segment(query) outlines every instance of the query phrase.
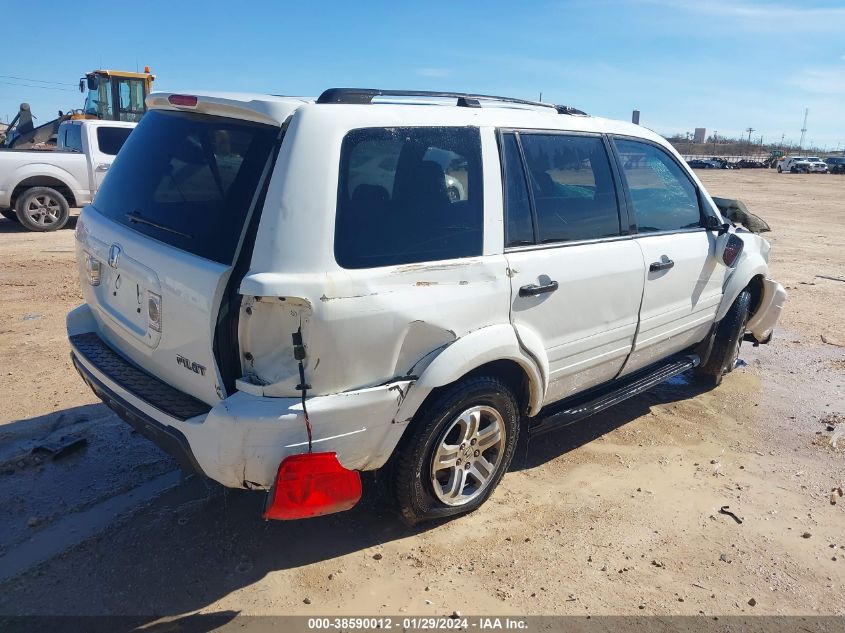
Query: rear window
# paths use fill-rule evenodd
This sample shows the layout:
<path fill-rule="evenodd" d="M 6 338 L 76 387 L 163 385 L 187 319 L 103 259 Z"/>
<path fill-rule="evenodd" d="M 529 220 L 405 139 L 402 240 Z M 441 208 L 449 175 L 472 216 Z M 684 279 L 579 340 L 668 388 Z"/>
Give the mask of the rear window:
<path fill-rule="evenodd" d="M 278 133 L 278 128 L 225 118 L 194 114 L 155 110 L 147 113 L 126 141 L 124 148 L 115 160 L 95 198 L 93 205 L 98 212 L 140 233 L 193 254 L 225 264 L 231 264 L 241 235 L 246 216 Z"/>
<path fill-rule="evenodd" d="M 133 128 L 111 127 L 104 127 L 102 126 L 97 128 L 97 135 L 98 147 L 102 153 L 113 156 L 117 155 Z"/>
<path fill-rule="evenodd" d="M 337 261 L 343 268 L 356 269 L 476 256 L 482 253 L 483 200 L 480 137 L 478 128 L 459 127 L 368 128 L 351 131 L 342 143 L 335 237 L 335 253 Z"/>
<path fill-rule="evenodd" d="M 63 127 L 62 131 L 60 131 L 60 138 L 59 143 L 61 148 L 67 150 L 77 152 L 83 152 L 82 142 L 81 127 L 80 125 L 71 124 Z"/>

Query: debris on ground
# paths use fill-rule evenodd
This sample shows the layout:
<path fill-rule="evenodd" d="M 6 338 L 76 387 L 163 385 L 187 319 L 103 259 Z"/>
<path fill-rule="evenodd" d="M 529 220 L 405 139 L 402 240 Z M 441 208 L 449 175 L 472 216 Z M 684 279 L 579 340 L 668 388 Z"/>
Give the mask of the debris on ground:
<path fill-rule="evenodd" d="M 820 338 L 823 343 L 834 346 L 839 347 L 845 347 L 845 343 L 843 343 L 838 340 L 825 335 L 826 334 L 821 334 Z"/>
<path fill-rule="evenodd" d="M 31 454 L 35 456 L 49 456 L 54 460 L 58 460 L 68 456 L 80 450 L 88 445 L 88 439 L 83 437 L 64 436 L 55 442 L 45 442 L 35 447 L 31 450 Z"/>
<path fill-rule="evenodd" d="M 736 514 L 729 510 L 729 506 L 725 505 L 720 508 L 719 513 L 729 516 L 734 519 L 737 524 L 742 524 L 743 520 L 736 515 Z"/>

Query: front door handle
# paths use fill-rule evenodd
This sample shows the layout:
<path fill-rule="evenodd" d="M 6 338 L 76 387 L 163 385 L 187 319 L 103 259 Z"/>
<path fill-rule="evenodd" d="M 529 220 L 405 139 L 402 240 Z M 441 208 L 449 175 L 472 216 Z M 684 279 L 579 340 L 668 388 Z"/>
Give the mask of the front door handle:
<path fill-rule="evenodd" d="M 546 284 L 542 285 L 531 284 L 520 287 L 519 292 L 519 296 L 523 297 L 540 295 L 541 294 L 553 292 L 558 289 L 559 285 L 557 281 L 551 281 Z"/>
<path fill-rule="evenodd" d="M 661 261 L 651 263 L 649 267 L 649 271 L 652 272 L 671 269 L 674 265 L 674 261 L 670 259 L 664 257 Z"/>

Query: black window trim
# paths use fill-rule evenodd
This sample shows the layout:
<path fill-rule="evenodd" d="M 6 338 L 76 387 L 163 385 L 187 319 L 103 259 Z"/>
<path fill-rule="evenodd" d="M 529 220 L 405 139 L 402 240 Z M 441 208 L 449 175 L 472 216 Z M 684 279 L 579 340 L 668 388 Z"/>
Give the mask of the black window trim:
<path fill-rule="evenodd" d="M 590 244 L 628 240 L 636 236 L 631 207 L 628 203 L 627 194 L 623 195 L 623 180 L 617 164 L 615 149 L 607 134 L 580 130 L 499 127 L 496 131 L 499 154 L 502 194 L 503 244 L 505 253 L 541 250 Z M 526 179 L 526 184 L 528 191 L 535 244 L 507 246 L 505 233 L 507 224 L 505 204 L 507 182 L 505 176 L 503 138 L 504 134 L 514 134 L 522 163 L 524 178 L 528 178 L 528 170 L 520 135 L 525 134 L 579 136 L 601 138 L 606 151 L 615 189 L 620 230 L 620 235 L 598 238 L 575 240 L 565 240 L 543 243 L 539 243 L 538 222 L 532 188 Z"/>
<path fill-rule="evenodd" d="M 680 161 L 661 144 L 649 139 L 631 135 L 613 133 L 607 135 L 619 173 L 625 197 L 626 206 L 629 211 L 629 217 L 631 233 L 636 237 L 640 238 L 654 236 L 690 233 L 708 231 L 706 227 L 706 216 L 710 215 L 707 211 L 702 189 L 695 180 L 690 176 L 689 167 Z M 661 151 L 677 165 L 693 187 L 696 193 L 696 198 L 698 206 L 700 227 L 657 231 L 640 232 L 637 226 L 635 213 L 633 204 L 627 184 L 623 176 L 623 167 L 621 158 L 614 142 L 617 138 L 641 143 L 652 146 Z"/>

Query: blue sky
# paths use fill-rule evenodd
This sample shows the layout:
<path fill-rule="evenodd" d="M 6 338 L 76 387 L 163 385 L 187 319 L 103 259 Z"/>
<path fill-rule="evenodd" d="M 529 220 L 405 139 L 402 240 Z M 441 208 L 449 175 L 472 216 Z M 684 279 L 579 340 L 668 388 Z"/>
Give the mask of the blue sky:
<path fill-rule="evenodd" d="M 698 126 L 723 135 L 741 136 L 749 125 L 766 141 L 799 140 L 804 108 L 809 108 L 807 141 L 832 149 L 845 147 L 845 1 L 666 0 L 522 2 L 476 1 L 313 2 L 185 0 L 130 2 L 88 0 L 82 7 L 62 1 L 30 0 L 5 28 L 0 66 L 0 117 L 14 116 L 21 101 L 28 101 L 41 122 L 53 117 L 56 110 L 82 107 L 82 95 L 73 87 L 85 71 L 103 67 L 131 70 L 149 64 L 157 76 L 157 90 L 224 90 L 314 95 L 331 86 L 457 90 L 536 98 L 575 106 L 593 114 L 629 120 L 632 108 L 642 110 L 641 123 L 664 134 L 689 131 Z M 27 14 L 39 22 L 24 28 Z M 50 16 L 51 32 L 42 24 Z"/>

